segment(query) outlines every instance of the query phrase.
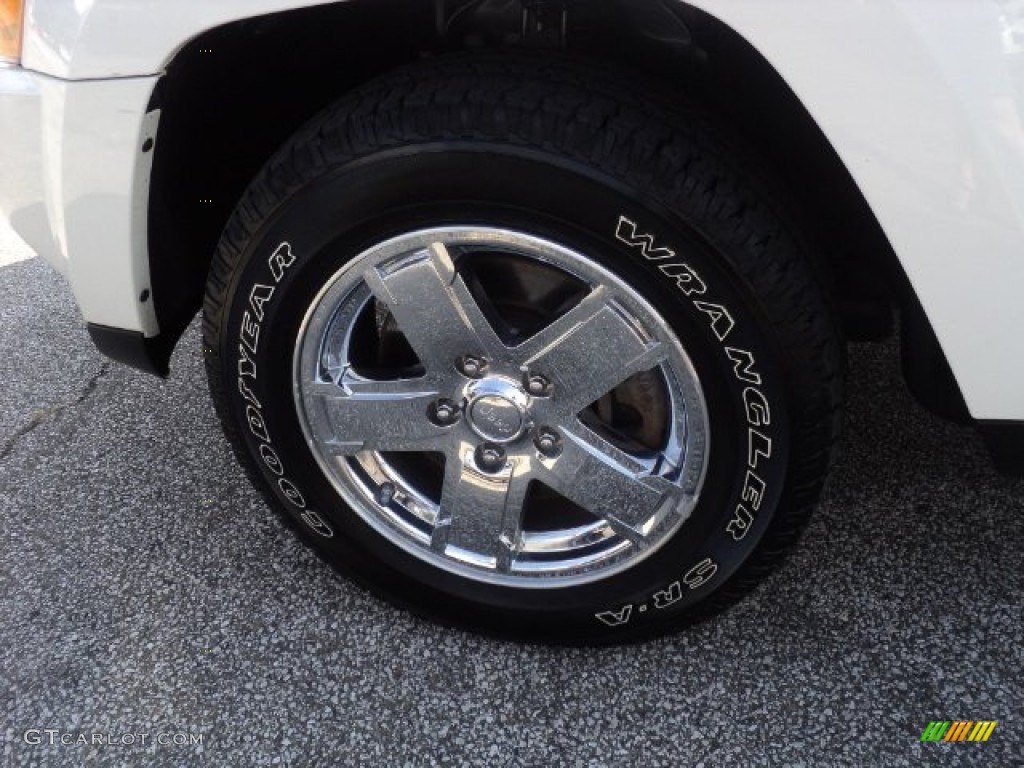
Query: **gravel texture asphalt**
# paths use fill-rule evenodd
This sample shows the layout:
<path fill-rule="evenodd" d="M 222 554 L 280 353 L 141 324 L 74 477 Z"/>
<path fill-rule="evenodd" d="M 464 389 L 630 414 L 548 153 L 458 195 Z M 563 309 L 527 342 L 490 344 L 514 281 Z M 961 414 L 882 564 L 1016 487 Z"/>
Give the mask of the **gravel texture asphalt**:
<path fill-rule="evenodd" d="M 732 611 L 680 635 L 635 647 L 595 650 L 517 646 L 435 626 L 393 609 L 333 574 L 280 524 L 236 466 L 209 404 L 195 326 L 177 350 L 166 382 L 105 361 L 91 346 L 65 282 L 6 232 L 0 231 L 0 730 L 3 766 L 365 765 L 370 766 L 857 766 L 950 765 L 1019 766 L 1024 764 L 1024 483 L 996 476 L 975 433 L 932 418 L 910 399 L 899 377 L 893 345 L 853 348 L 846 438 L 827 495 L 796 552 L 770 580 Z M 988 743 L 920 743 L 929 720 L 999 720 Z M 61 745 L 82 735 L 125 743 Z"/>

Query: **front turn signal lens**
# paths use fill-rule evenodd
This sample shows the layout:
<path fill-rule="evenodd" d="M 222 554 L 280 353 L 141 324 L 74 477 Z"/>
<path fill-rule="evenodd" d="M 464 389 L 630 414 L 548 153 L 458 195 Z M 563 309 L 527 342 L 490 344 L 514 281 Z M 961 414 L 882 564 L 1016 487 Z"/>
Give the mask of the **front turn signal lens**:
<path fill-rule="evenodd" d="M 20 60 L 24 9 L 25 0 L 0 0 L 0 61 L 18 62 Z"/>

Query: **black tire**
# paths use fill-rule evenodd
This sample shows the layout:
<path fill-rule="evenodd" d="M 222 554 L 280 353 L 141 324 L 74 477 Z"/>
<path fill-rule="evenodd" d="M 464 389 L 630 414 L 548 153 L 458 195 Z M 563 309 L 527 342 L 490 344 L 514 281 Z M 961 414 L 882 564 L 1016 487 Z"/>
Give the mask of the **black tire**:
<path fill-rule="evenodd" d="M 628 642 L 676 629 L 728 606 L 763 578 L 798 537 L 821 491 L 839 422 L 844 358 L 831 305 L 758 163 L 701 111 L 611 70 L 558 60 L 488 55 L 438 59 L 385 76 L 341 100 L 288 141 L 253 182 L 227 225 L 210 270 L 202 325 L 209 383 L 225 431 L 253 482 L 327 561 L 389 601 L 443 622 L 509 637 L 560 643 Z M 572 248 L 644 296 L 682 342 L 704 389 L 710 444 L 699 501 L 684 524 L 652 553 L 628 568 L 588 582 L 539 590 L 477 580 L 437 567 L 383 536 L 341 498 L 310 450 L 293 393 L 293 356 L 301 325 L 317 294 L 346 262 L 373 245 L 411 230 L 470 222 L 514 229 Z"/>

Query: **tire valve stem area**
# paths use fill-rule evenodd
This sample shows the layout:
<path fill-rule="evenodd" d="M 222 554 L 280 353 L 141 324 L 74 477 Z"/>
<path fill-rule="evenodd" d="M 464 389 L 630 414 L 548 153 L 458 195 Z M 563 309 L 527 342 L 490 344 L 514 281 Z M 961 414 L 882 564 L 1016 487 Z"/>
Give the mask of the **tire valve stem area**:
<path fill-rule="evenodd" d="M 385 482 L 378 488 L 378 502 L 383 506 L 388 506 L 394 498 L 396 489 L 393 483 L 389 482 Z"/>

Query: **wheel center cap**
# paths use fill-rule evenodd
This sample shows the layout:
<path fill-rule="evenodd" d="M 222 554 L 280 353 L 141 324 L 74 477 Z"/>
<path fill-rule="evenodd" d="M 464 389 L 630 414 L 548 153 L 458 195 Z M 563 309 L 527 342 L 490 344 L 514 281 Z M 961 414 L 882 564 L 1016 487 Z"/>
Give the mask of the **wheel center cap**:
<path fill-rule="evenodd" d="M 486 440 L 497 443 L 508 443 L 522 435 L 528 425 L 527 412 L 528 397 L 515 383 L 501 379 L 491 378 L 476 383 L 469 394 L 468 423 L 475 432 Z"/>

